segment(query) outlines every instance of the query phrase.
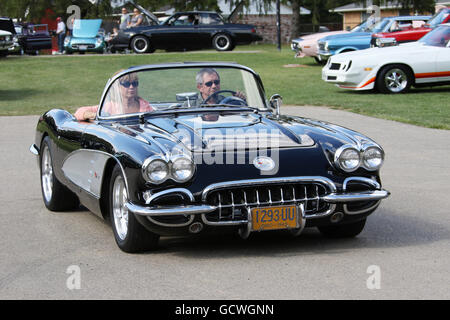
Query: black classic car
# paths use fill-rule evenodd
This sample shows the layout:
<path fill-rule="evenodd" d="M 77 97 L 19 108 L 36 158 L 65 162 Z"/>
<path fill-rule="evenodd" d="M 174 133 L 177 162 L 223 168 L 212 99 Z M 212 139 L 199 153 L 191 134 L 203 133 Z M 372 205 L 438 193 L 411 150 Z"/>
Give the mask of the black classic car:
<path fill-rule="evenodd" d="M 30 54 L 38 54 L 39 50 L 52 49 L 52 39 L 50 34 L 48 30 L 48 24 L 29 24 L 25 23 L 23 24 L 16 24 L 15 27 L 16 34 L 14 46 L 11 50 L 17 53 L 21 54 L 25 53 Z"/>
<path fill-rule="evenodd" d="M 136 4 L 134 4 L 145 16 L 143 25 L 119 31 L 118 35 L 109 42 L 111 52 L 126 49 L 131 49 L 137 53 L 153 53 L 156 49 L 175 50 L 184 50 L 208 48 L 213 48 L 219 51 L 228 51 L 233 50 L 236 45 L 245 44 L 262 40 L 262 37 L 256 33 L 256 29 L 253 25 L 230 23 L 233 16 L 233 12 L 226 21 L 220 14 L 214 12 L 200 11 L 178 12 L 167 18 L 164 22 L 160 23 L 155 15 Z"/>
<path fill-rule="evenodd" d="M 332 237 L 354 237 L 362 231 L 367 218 L 389 194 L 381 185 L 379 171 L 384 159 L 384 152 L 378 144 L 364 135 L 330 123 L 280 114 L 281 96 L 273 95 L 268 102 L 260 77 L 251 69 L 235 63 L 216 62 L 186 63 L 134 66 L 117 73 L 107 83 L 98 106 L 80 108 L 76 113 L 79 119 L 90 118 L 89 112 L 96 111 L 92 120 L 82 121 L 65 110 L 53 109 L 42 115 L 37 124 L 35 140 L 29 149 L 38 159 L 44 204 L 51 211 L 76 209 L 81 204 L 101 217 L 110 218 L 116 243 L 125 253 L 154 249 L 160 236 L 184 235 L 223 230 L 236 231 L 245 239 L 253 232 L 272 230 L 285 230 L 297 237 L 305 227 L 317 227 L 324 235 Z"/>

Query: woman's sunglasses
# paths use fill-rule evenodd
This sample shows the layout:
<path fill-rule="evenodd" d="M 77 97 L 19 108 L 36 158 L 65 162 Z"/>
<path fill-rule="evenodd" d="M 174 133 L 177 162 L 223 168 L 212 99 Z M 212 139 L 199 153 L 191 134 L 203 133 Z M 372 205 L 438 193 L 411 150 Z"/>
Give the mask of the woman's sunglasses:
<path fill-rule="evenodd" d="M 210 87 L 214 84 L 213 83 L 217 86 L 220 84 L 220 80 L 212 80 L 214 81 L 209 81 L 204 83 L 205 86 Z"/>
<path fill-rule="evenodd" d="M 119 83 L 124 87 L 129 88 L 132 84 L 134 88 L 139 86 L 139 81 L 136 80 L 131 82 L 129 81 L 124 81 Z"/>

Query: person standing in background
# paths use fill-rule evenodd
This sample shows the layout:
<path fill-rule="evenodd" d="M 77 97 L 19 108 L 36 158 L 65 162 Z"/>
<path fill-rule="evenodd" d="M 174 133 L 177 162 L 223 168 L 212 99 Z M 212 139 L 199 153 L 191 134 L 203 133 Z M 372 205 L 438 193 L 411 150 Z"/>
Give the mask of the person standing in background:
<path fill-rule="evenodd" d="M 130 17 L 126 8 L 124 8 L 126 7 L 122 8 L 122 14 L 119 23 L 119 29 L 122 30 L 123 30 L 129 27 L 130 21 Z"/>
<path fill-rule="evenodd" d="M 133 12 L 134 12 L 133 16 L 131 18 L 130 27 L 136 27 L 142 24 L 143 20 L 143 17 L 139 10 L 135 8 Z"/>
<path fill-rule="evenodd" d="M 59 54 L 62 54 L 64 49 L 64 40 L 66 31 L 66 27 L 64 23 L 61 18 L 62 17 L 59 17 L 56 19 L 57 23 L 57 29 L 56 33 L 58 38 L 58 46 Z"/>

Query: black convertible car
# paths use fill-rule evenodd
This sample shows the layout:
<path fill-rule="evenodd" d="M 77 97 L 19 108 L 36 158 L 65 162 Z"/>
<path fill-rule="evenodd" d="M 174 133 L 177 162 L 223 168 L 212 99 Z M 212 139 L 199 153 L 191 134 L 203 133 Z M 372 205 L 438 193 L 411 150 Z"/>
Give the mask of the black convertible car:
<path fill-rule="evenodd" d="M 226 21 L 220 14 L 213 12 L 199 11 L 181 12 L 175 13 L 160 24 L 155 15 L 138 5 L 133 3 L 145 16 L 143 25 L 122 30 L 118 34 L 109 44 L 109 48 L 111 52 L 126 49 L 131 49 L 137 53 L 153 53 L 156 49 L 175 50 L 184 50 L 208 48 L 213 48 L 219 51 L 228 51 L 233 50 L 236 45 L 245 44 L 262 40 L 262 37 L 256 33 L 256 28 L 252 25 L 230 23 L 233 12 Z"/>
<path fill-rule="evenodd" d="M 110 218 L 116 242 L 123 251 L 133 252 L 155 248 L 160 236 L 193 234 L 228 229 L 246 238 L 253 232 L 272 230 L 285 230 L 295 236 L 300 234 L 305 227 L 317 227 L 324 235 L 334 237 L 354 237 L 362 231 L 367 218 L 389 194 L 381 185 L 379 171 L 384 159 L 384 152 L 378 144 L 364 135 L 330 123 L 280 114 L 281 97 L 275 94 L 267 101 L 261 79 L 253 70 L 235 63 L 174 63 L 133 67 L 119 72 L 107 82 L 99 106 L 80 108 L 76 114 L 86 116 L 92 110 L 96 111 L 94 120 L 80 121 L 66 110 L 54 109 L 42 115 L 37 124 L 35 140 L 30 149 L 38 158 L 44 204 L 51 211 L 76 209 L 80 203 L 101 217 Z"/>

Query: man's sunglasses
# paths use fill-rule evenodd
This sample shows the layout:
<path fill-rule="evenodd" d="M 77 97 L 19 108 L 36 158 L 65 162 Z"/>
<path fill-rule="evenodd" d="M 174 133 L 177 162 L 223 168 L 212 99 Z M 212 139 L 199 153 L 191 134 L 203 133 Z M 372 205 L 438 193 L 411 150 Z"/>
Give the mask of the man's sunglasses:
<path fill-rule="evenodd" d="M 217 86 L 220 84 L 220 80 L 212 80 L 214 81 L 209 81 L 204 83 L 205 86 L 210 87 L 214 84 L 213 83 Z"/>
<path fill-rule="evenodd" d="M 139 86 L 139 81 L 135 80 L 137 81 L 131 81 L 133 82 L 127 81 L 120 82 L 120 84 L 124 87 L 129 88 L 132 84 L 134 88 Z"/>

